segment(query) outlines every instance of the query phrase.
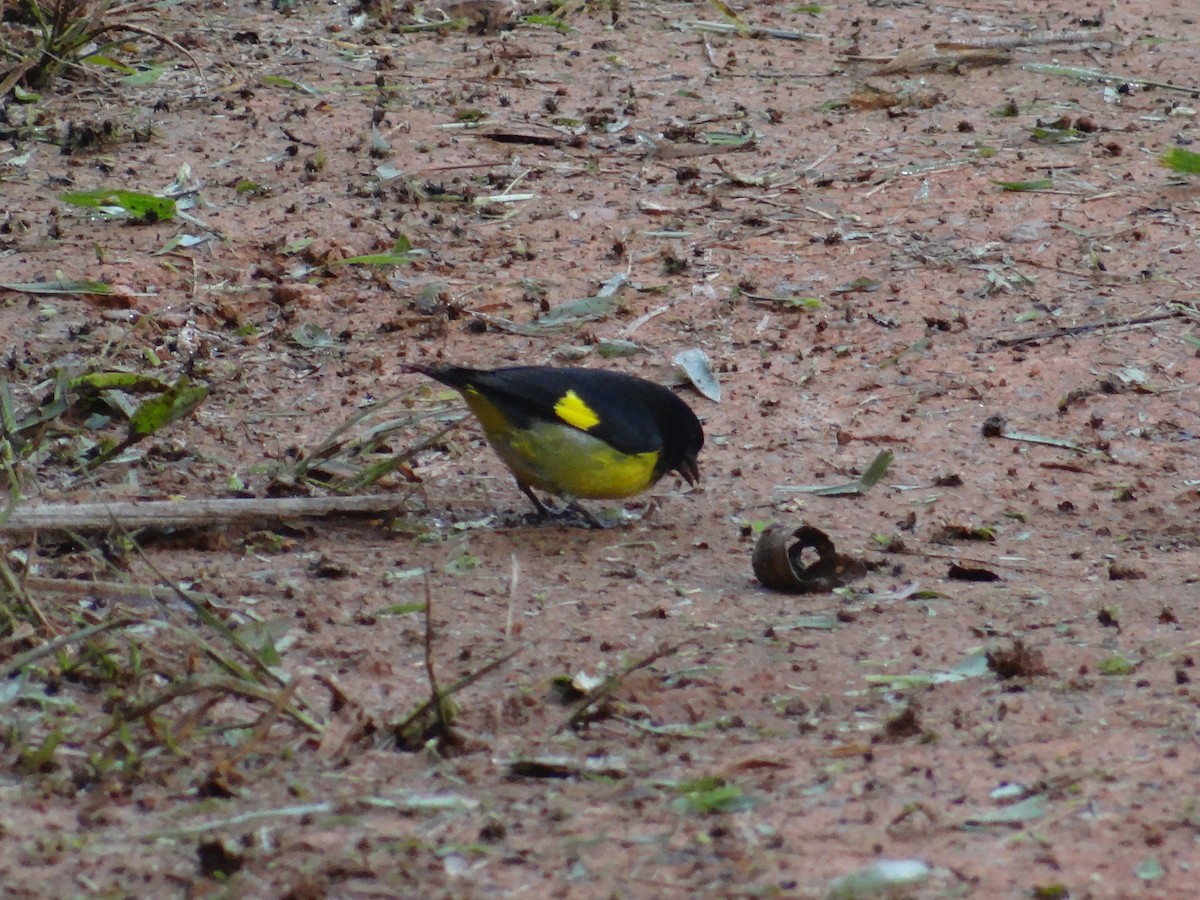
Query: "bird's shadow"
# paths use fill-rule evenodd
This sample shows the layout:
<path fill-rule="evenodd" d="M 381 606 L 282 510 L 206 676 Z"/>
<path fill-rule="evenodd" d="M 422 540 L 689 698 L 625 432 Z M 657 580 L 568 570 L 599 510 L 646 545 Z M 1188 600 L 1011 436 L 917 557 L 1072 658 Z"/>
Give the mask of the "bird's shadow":
<path fill-rule="evenodd" d="M 521 513 L 514 511 L 503 514 L 500 524 L 502 528 L 559 527 L 568 527 L 592 530 L 607 530 L 623 526 L 639 520 L 642 516 L 632 516 L 621 507 L 605 508 L 595 513 L 576 502 L 559 506 L 546 507 L 545 512 L 534 511 Z"/>

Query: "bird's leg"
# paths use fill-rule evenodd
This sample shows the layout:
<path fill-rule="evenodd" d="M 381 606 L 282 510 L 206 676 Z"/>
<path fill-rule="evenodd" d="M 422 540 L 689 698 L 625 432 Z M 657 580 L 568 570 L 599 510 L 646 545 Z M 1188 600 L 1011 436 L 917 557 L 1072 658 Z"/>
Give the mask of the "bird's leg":
<path fill-rule="evenodd" d="M 607 527 L 586 508 L 577 501 L 571 500 L 566 507 L 585 520 L 591 528 L 603 529 Z M 518 481 L 518 486 L 534 505 L 537 511 L 538 518 L 543 520 L 553 518 L 553 514 L 536 495 L 529 486 Z"/>
<path fill-rule="evenodd" d="M 568 503 L 568 508 L 580 515 L 592 528 L 603 529 L 608 528 L 585 507 L 577 501 L 573 500 Z"/>
<path fill-rule="evenodd" d="M 550 512 L 529 486 L 517 480 L 517 483 L 522 492 L 528 497 L 535 507 L 539 518 L 544 519 L 550 516 Z"/>

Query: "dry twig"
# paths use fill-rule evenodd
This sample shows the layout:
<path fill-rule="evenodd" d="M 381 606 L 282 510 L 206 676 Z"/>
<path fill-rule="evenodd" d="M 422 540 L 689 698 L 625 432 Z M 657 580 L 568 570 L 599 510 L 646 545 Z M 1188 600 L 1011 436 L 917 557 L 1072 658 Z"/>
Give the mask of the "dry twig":
<path fill-rule="evenodd" d="M 118 524 L 127 529 L 208 527 L 260 520 L 282 520 L 336 516 L 381 516 L 394 513 L 403 499 L 394 495 L 362 495 L 343 497 L 185 500 L 181 501 L 140 501 L 84 504 L 54 504 L 32 507 L 17 507 L 0 526 L 0 533 L 25 533 L 37 530 L 68 530 L 80 533 L 106 531 Z"/>
<path fill-rule="evenodd" d="M 570 728 L 575 728 L 582 722 L 588 710 L 612 694 L 630 674 L 651 665 L 659 659 L 672 655 L 688 644 L 693 643 L 695 639 L 688 639 L 673 645 L 664 643 L 648 656 L 636 661 L 608 678 L 579 704 L 568 719 L 553 731 L 554 735 Z"/>

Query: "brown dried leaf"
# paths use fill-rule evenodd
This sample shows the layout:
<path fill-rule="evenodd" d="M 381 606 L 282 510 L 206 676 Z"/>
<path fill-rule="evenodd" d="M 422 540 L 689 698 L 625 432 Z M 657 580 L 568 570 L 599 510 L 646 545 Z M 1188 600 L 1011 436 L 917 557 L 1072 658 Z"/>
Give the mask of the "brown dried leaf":
<path fill-rule="evenodd" d="M 971 65 L 975 66 L 1005 64 L 1011 60 L 1011 54 L 1003 49 L 980 48 L 959 48 L 950 44 L 927 44 L 916 47 L 906 48 L 895 55 L 892 60 L 873 73 L 879 75 L 911 74 L 936 69 L 954 69 Z"/>

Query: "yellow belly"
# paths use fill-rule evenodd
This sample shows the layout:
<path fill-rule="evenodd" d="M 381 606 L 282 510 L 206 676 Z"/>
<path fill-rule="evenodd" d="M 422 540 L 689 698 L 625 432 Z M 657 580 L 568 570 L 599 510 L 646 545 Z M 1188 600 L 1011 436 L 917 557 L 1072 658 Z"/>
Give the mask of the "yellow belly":
<path fill-rule="evenodd" d="M 489 441 L 500 458 L 522 483 L 568 499 L 620 499 L 640 493 L 651 485 L 658 454 L 654 452 L 631 455 L 622 454 L 603 442 L 575 429 L 552 424 L 521 431 L 508 431 L 498 435 L 487 434 Z"/>

